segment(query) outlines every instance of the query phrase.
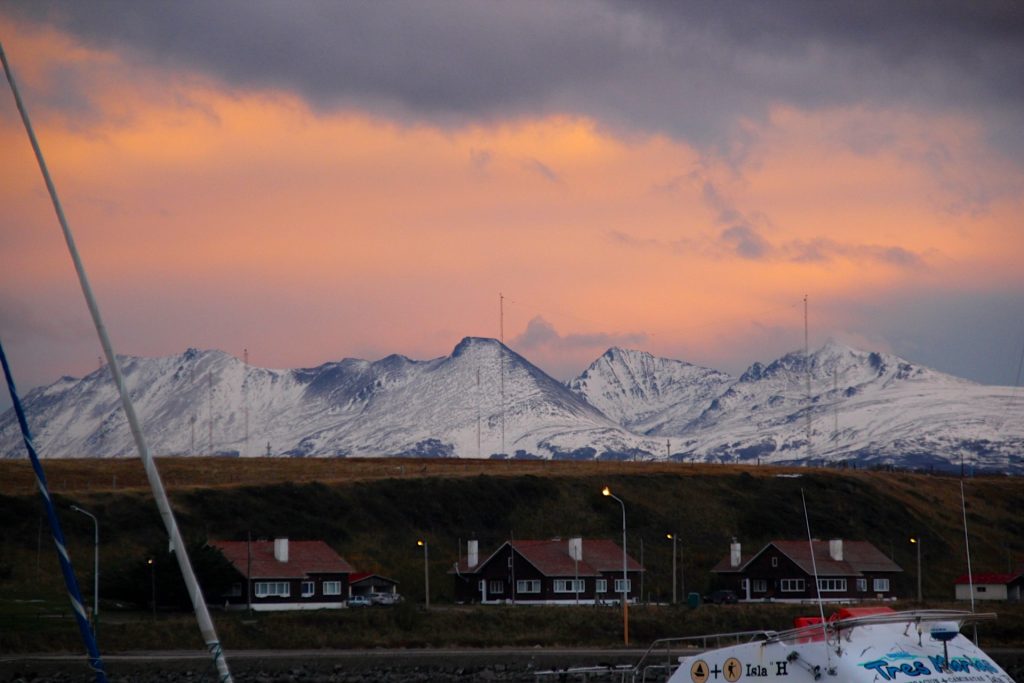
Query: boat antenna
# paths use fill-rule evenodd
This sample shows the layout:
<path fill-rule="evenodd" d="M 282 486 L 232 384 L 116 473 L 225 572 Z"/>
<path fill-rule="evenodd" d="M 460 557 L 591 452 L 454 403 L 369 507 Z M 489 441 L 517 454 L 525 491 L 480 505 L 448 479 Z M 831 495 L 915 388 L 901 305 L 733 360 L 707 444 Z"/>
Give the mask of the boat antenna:
<path fill-rule="evenodd" d="M 187 589 L 192 601 L 201 633 L 208 650 L 212 654 L 221 683 L 229 683 L 233 681 L 203 595 L 195 576 L 183 541 L 154 460 L 151 456 L 115 354 L 58 196 L 26 109 L 16 85 L 14 76 L 0 44 L 0 56 L 7 78 L 57 216 L 85 298 L 124 409 L 134 440 L 152 489 L 154 498 L 166 528 Z"/>
<path fill-rule="evenodd" d="M 57 513 L 50 496 L 46 478 L 36 451 L 24 411 L 15 387 L 14 379 L 1 343 L 0 344 L 0 360 L 28 454 L 36 476 L 37 483 L 44 505 L 70 600 L 80 633 L 88 655 L 90 668 L 94 671 L 97 683 L 107 683 L 107 677 L 93 630 L 85 612 L 84 603 L 68 552 Z"/>
<path fill-rule="evenodd" d="M 831 663 L 831 654 L 827 640 L 827 630 L 820 587 L 816 565 L 813 540 L 811 533 L 804 489 L 801 487 L 801 496 L 806 526 L 814 580 L 815 592 L 819 608 L 819 613 L 821 622 L 823 641 L 826 652 L 827 670 L 830 675 L 834 675 L 834 670 Z"/>
<path fill-rule="evenodd" d="M 973 580 L 967 523 L 964 482 L 961 478 L 960 483 L 964 535 L 965 537 L 965 549 L 967 562 L 969 591 L 970 591 L 971 610 L 972 614 L 975 612 L 975 600 Z M 974 625 L 974 642 L 977 647 L 978 643 L 977 628 L 976 622 Z"/>

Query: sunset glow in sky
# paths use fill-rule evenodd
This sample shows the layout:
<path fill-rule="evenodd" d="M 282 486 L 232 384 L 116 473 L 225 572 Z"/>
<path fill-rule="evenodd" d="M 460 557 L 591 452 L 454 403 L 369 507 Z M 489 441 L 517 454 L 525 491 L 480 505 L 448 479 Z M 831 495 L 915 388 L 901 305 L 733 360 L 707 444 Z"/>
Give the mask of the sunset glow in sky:
<path fill-rule="evenodd" d="M 222 349 L 264 367 L 307 367 L 346 357 L 374 359 L 396 352 L 419 360 L 448 354 L 462 336 L 499 336 L 499 292 L 505 295 L 504 337 L 510 346 L 561 380 L 575 375 L 611 345 L 634 348 L 735 373 L 803 346 L 803 296 L 809 295 L 812 346 L 832 337 L 861 348 L 892 352 L 935 369 L 987 383 L 1015 384 L 1024 336 L 1024 12 L 1013 3 L 902 3 L 892 17 L 890 3 L 623 3 L 597 1 L 565 3 L 10 2 L 0 6 L 0 40 L 11 62 L 118 352 L 159 357 L 194 347 Z M 22 390 L 95 369 L 100 349 L 35 160 L 5 81 L 0 98 L 0 333 Z"/>

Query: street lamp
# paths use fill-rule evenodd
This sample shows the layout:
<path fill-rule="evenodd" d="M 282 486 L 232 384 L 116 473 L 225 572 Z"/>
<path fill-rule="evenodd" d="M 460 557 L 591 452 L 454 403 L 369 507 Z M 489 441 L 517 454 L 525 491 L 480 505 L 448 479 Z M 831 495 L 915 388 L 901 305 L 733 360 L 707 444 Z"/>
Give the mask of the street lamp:
<path fill-rule="evenodd" d="M 677 603 L 676 565 L 677 551 L 677 542 L 678 534 L 668 533 L 665 538 L 672 540 L 673 547 L 672 564 L 672 605 L 678 604 Z"/>
<path fill-rule="evenodd" d="M 92 519 L 94 526 L 94 599 L 93 620 L 94 638 L 98 630 L 99 608 L 99 602 L 98 598 L 99 592 L 99 530 L 97 518 L 89 512 L 75 505 L 71 505 L 71 510 L 84 514 Z"/>
<path fill-rule="evenodd" d="M 918 603 L 922 603 L 922 584 L 921 561 L 921 541 L 920 537 L 913 537 L 909 539 L 911 544 L 916 545 L 917 555 L 917 599 Z"/>
<path fill-rule="evenodd" d="M 422 539 L 417 541 L 417 545 L 423 548 L 424 556 L 424 573 L 425 595 L 425 606 L 428 610 L 430 606 L 428 560 L 429 554 L 427 541 Z"/>
<path fill-rule="evenodd" d="M 609 487 L 605 486 L 602 490 L 602 495 L 609 497 L 617 501 L 620 505 L 622 509 L 622 530 L 623 568 L 622 591 L 624 642 L 628 647 L 629 641 L 628 598 L 627 558 L 626 533 L 626 515 L 624 502 L 612 493 Z"/>
<path fill-rule="evenodd" d="M 150 558 L 146 560 L 150 568 L 151 578 L 151 587 L 152 613 L 155 620 L 156 617 L 156 594 L 155 571 L 155 559 Z"/>

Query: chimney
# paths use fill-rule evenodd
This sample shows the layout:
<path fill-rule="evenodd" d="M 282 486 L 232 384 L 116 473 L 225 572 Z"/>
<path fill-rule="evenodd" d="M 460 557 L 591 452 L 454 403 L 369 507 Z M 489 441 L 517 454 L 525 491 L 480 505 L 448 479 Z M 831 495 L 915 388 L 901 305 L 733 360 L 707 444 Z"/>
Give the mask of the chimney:
<path fill-rule="evenodd" d="M 829 542 L 829 554 L 832 560 L 839 562 L 843 561 L 843 539 L 831 539 Z"/>
<path fill-rule="evenodd" d="M 733 537 L 730 547 L 730 567 L 738 567 L 741 563 L 741 544 Z"/>
<path fill-rule="evenodd" d="M 469 568 L 474 568 L 479 562 L 478 540 L 469 540 L 467 543 L 467 564 Z"/>
<path fill-rule="evenodd" d="M 582 561 L 582 537 L 574 537 L 569 539 L 568 544 L 568 551 L 571 558 L 576 561 Z"/>
<path fill-rule="evenodd" d="M 287 563 L 289 559 L 289 542 L 288 538 L 275 538 L 274 543 L 274 556 L 277 561 L 283 563 Z"/>

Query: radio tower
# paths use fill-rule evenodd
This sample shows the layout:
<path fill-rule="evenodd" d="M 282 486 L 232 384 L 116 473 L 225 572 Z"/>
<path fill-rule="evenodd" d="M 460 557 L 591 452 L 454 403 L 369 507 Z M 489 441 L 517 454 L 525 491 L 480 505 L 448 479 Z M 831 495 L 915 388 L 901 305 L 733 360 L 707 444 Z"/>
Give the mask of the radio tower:
<path fill-rule="evenodd" d="M 249 433 L 249 413 L 247 393 L 247 382 L 249 362 L 249 355 L 246 347 L 243 355 L 244 363 L 242 389 L 243 395 L 244 436 L 243 449 L 241 455 L 246 455 L 248 451 Z"/>
<path fill-rule="evenodd" d="M 808 302 L 808 298 L 805 293 L 804 302 L 804 326 L 805 348 L 805 366 L 806 388 L 806 433 L 808 456 L 811 456 L 811 436 L 812 432 L 811 411 L 811 372 L 809 350 Z"/>
<path fill-rule="evenodd" d="M 208 374 L 208 409 L 209 413 L 208 434 L 208 439 L 209 455 L 213 455 L 213 385 L 212 370 Z"/>
<path fill-rule="evenodd" d="M 503 321 L 503 293 L 499 292 L 499 315 L 500 325 L 499 329 L 500 337 L 499 355 L 500 375 L 500 393 L 501 405 L 500 409 L 501 415 L 501 454 L 505 455 L 505 400 L 504 377 L 504 344 Z"/>

